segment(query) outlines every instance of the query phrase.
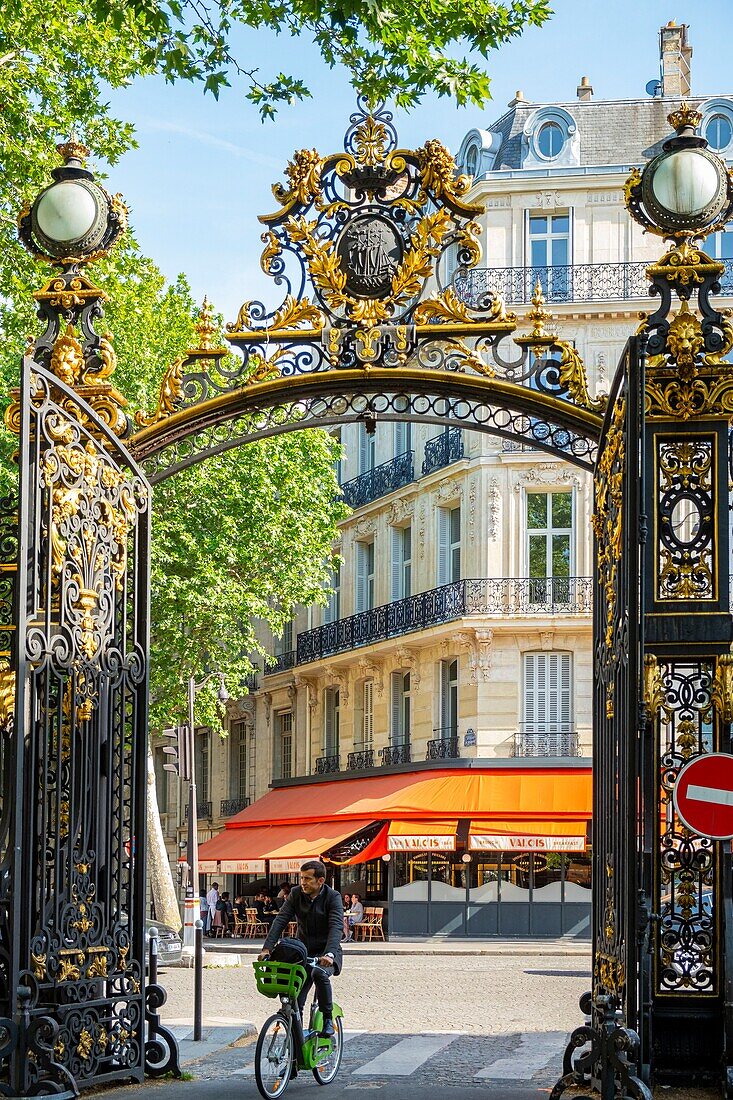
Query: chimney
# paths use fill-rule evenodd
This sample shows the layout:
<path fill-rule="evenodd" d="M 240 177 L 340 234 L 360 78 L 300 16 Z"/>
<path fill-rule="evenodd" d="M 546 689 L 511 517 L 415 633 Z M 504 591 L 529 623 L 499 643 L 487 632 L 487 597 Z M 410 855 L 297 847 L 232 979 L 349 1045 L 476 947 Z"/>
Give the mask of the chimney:
<path fill-rule="evenodd" d="M 582 102 L 591 100 L 593 95 L 593 89 L 589 79 L 587 76 L 583 76 L 576 90 L 578 100 Z"/>
<path fill-rule="evenodd" d="M 525 98 L 523 93 L 520 89 L 515 92 L 515 98 L 508 103 L 508 107 L 513 107 L 519 104 L 526 103 Z"/>
<path fill-rule="evenodd" d="M 692 47 L 688 45 L 687 35 L 688 25 L 679 25 L 671 21 L 660 30 L 660 48 L 662 91 L 662 96 L 679 100 L 689 96 L 691 89 L 691 67 Z"/>

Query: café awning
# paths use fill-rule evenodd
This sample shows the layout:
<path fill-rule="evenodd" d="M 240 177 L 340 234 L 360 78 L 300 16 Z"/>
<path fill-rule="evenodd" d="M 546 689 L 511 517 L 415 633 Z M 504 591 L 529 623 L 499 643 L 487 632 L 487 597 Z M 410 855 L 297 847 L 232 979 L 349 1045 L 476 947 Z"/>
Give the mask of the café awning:
<path fill-rule="evenodd" d="M 456 850 L 456 835 L 458 819 L 435 821 L 392 821 L 389 826 L 387 842 L 388 852 L 407 851 L 447 851 L 451 852 Z"/>
<path fill-rule="evenodd" d="M 199 859 L 203 861 L 218 861 L 268 859 L 283 860 L 317 858 L 325 851 L 372 824 L 371 819 L 343 819 L 334 821 L 300 824 L 278 824 L 233 830 L 226 828 L 222 832 L 199 846 Z"/>
<path fill-rule="evenodd" d="M 583 822 L 548 820 L 528 820 L 520 822 L 480 819 L 470 821 L 468 843 L 469 851 L 538 851 L 560 851 L 583 852 L 586 847 L 586 834 Z"/>

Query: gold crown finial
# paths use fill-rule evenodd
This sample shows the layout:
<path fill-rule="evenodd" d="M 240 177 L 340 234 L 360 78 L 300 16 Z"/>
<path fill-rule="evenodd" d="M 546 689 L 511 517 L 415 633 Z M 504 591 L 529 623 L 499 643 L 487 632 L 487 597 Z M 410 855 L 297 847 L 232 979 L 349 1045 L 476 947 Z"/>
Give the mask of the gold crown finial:
<path fill-rule="evenodd" d="M 73 127 L 66 141 L 57 145 L 56 148 L 64 163 L 74 160 L 79 162 L 80 166 L 84 168 L 85 160 L 90 154 L 90 149 L 78 140 L 78 135 Z"/>
<path fill-rule="evenodd" d="M 702 120 L 702 114 L 695 108 L 683 100 L 678 109 L 668 115 L 668 121 L 675 131 L 679 131 L 684 128 L 691 127 L 693 130 L 697 128 Z"/>
<path fill-rule="evenodd" d="M 198 339 L 198 349 L 203 351 L 210 350 L 215 346 L 215 342 L 214 338 L 217 332 L 217 328 L 213 318 L 213 308 L 207 297 L 208 296 L 204 296 L 200 312 L 195 324 L 195 328 Z"/>

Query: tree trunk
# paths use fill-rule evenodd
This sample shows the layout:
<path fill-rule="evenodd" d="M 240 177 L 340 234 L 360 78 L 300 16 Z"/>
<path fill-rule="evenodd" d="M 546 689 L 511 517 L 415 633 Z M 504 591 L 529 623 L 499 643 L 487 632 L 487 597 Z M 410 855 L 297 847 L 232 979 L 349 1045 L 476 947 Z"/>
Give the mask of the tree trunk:
<path fill-rule="evenodd" d="M 147 875 L 156 915 L 156 919 L 178 930 L 182 927 L 181 916 L 169 860 L 165 845 L 157 798 L 155 772 L 152 752 L 149 746 L 147 762 L 147 844 L 146 859 Z"/>

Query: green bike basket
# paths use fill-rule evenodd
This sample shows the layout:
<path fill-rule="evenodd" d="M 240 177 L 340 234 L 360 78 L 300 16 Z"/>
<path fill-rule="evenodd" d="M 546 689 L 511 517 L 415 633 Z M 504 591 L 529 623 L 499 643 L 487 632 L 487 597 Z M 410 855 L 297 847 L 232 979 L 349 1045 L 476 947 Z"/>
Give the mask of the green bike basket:
<path fill-rule="evenodd" d="M 260 993 L 268 997 L 288 996 L 296 999 L 302 988 L 307 976 L 305 969 L 300 964 L 266 961 L 255 961 L 253 964 L 257 988 Z"/>

